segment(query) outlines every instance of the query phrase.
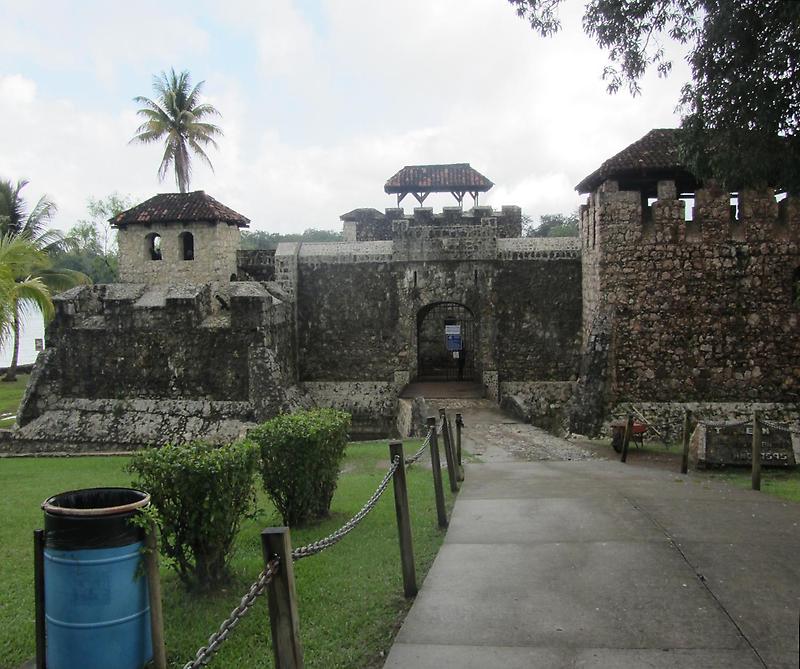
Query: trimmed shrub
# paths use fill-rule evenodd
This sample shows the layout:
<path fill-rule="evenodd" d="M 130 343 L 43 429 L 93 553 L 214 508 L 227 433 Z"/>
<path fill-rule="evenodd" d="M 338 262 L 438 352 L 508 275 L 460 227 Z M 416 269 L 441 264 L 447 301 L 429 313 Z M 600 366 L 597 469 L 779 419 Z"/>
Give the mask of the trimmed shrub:
<path fill-rule="evenodd" d="M 250 442 L 239 442 L 222 446 L 214 446 L 200 441 L 181 445 L 166 445 L 160 448 L 136 452 L 127 469 L 138 476 L 133 485 L 150 493 L 161 535 L 161 552 L 168 558 L 186 587 L 192 589 L 212 589 L 228 580 L 228 564 L 232 554 L 233 543 L 242 518 L 254 515 L 256 509 L 254 479 L 258 464 L 258 451 Z"/>
<path fill-rule="evenodd" d="M 350 414 L 332 409 L 316 409 L 277 416 L 251 431 L 248 436 L 259 446 L 262 462 L 262 476 L 264 488 L 276 507 L 286 525 L 293 526 L 328 515 L 348 437 Z"/>

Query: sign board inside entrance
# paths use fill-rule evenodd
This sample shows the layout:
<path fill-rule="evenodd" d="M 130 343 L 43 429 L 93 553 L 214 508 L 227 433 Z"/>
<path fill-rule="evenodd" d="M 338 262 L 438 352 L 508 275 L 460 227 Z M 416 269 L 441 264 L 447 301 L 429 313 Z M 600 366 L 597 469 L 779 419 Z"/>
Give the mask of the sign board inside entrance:
<path fill-rule="evenodd" d="M 463 347 L 462 343 L 461 328 L 461 324 L 445 324 L 445 331 L 446 347 L 448 351 L 460 351 Z"/>

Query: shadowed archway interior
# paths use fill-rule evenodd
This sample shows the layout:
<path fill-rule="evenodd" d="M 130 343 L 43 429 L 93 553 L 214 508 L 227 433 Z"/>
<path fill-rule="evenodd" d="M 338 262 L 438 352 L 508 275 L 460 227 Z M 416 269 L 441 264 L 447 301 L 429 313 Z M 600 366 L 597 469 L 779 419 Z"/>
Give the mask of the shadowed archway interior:
<path fill-rule="evenodd" d="M 418 370 L 417 381 L 475 381 L 475 358 L 477 342 L 475 335 L 475 321 L 472 311 L 464 305 L 456 302 L 439 302 L 424 306 L 417 314 Z M 450 335 L 450 343 L 448 344 L 448 331 Z M 458 332 L 457 338 L 453 337 Z"/>

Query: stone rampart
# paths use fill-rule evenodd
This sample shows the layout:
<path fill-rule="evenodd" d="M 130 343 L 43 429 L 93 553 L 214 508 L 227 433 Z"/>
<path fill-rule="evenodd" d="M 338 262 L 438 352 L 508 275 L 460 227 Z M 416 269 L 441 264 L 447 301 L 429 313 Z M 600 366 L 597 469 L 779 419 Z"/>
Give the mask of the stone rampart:
<path fill-rule="evenodd" d="M 128 450 L 151 444 L 200 439 L 219 443 L 236 437 L 248 426 L 304 403 L 301 392 L 296 389 L 293 361 L 292 310 L 275 283 L 223 283 L 171 285 L 117 284 L 79 287 L 55 297 L 56 317 L 47 332 L 48 348 L 38 359 L 18 415 L 19 426 L 12 436 L 21 444 L 40 443 L 38 450 L 81 448 L 91 450 Z"/>
<path fill-rule="evenodd" d="M 614 182 L 608 182 L 591 196 L 580 212 L 583 274 L 584 369 L 590 368 L 598 340 L 609 341 L 610 348 L 598 353 L 607 357 L 608 377 L 604 380 L 605 408 L 622 401 L 685 402 L 796 402 L 800 394 L 800 335 L 797 328 L 799 311 L 797 281 L 800 262 L 800 200 L 790 197 L 777 204 L 773 191 L 743 191 L 732 209 L 730 194 L 713 187 L 696 192 L 691 220 L 687 221 L 684 200 L 678 199 L 673 182 L 659 182 L 659 198 L 647 205 L 638 191 L 617 191 Z"/>
<path fill-rule="evenodd" d="M 236 253 L 236 263 L 237 265 L 236 276 L 237 281 L 273 281 L 275 278 L 275 249 L 255 249 L 253 250 L 238 250 Z"/>

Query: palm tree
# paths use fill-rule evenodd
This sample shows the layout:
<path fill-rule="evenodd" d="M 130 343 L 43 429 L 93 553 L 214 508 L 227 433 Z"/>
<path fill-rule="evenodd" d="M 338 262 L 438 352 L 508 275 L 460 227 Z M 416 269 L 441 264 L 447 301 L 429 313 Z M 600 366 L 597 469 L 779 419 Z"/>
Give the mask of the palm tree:
<path fill-rule="evenodd" d="M 160 75 L 153 78 L 153 87 L 157 95 L 156 101 L 140 96 L 133 99 L 137 103 L 145 106 L 136 112 L 146 120 L 138 128 L 130 143 L 150 143 L 165 139 L 165 149 L 158 172 L 159 180 L 163 181 L 169 168 L 174 165 L 176 181 L 181 194 L 188 191 L 191 174 L 190 150 L 213 169 L 211 162 L 203 148 L 211 145 L 218 148 L 214 138 L 223 134 L 220 128 L 201 119 L 211 116 L 220 116 L 219 111 L 210 104 L 200 102 L 200 96 L 204 82 L 200 82 L 192 88 L 188 70 L 177 75 L 173 67 L 169 74 L 162 71 Z"/>
<path fill-rule="evenodd" d="M 42 278 L 24 273 L 36 267 L 47 267 L 49 262 L 47 254 L 30 241 L 26 236 L 6 234 L 0 237 L 0 340 L 4 341 L 14 334 L 15 340 L 15 355 L 18 349 L 19 313 L 33 308 L 41 312 L 47 321 L 53 317 L 54 310 L 50 291 Z"/>
<path fill-rule="evenodd" d="M 28 180 L 20 180 L 15 184 L 8 180 L 0 180 L 0 236 L 4 239 L 19 239 L 21 244 L 28 243 L 37 253 L 26 257 L 25 262 L 19 261 L 12 265 L 16 287 L 5 295 L 7 306 L 11 311 L 7 326 L 0 321 L 0 338 L 4 340 L 13 336 L 13 345 L 11 363 L 2 381 L 16 381 L 21 320 L 33 309 L 41 312 L 47 322 L 52 317 L 52 304 L 49 300 L 49 294 L 91 281 L 83 273 L 53 265 L 53 258 L 61 254 L 71 246 L 71 240 L 64 237 L 60 231 L 46 228 L 57 209 L 56 204 L 43 195 L 29 213 L 20 191 L 28 184 Z M 31 296 L 30 289 L 39 289 L 42 285 L 47 289 L 49 308 L 44 308 L 40 299 Z"/>

